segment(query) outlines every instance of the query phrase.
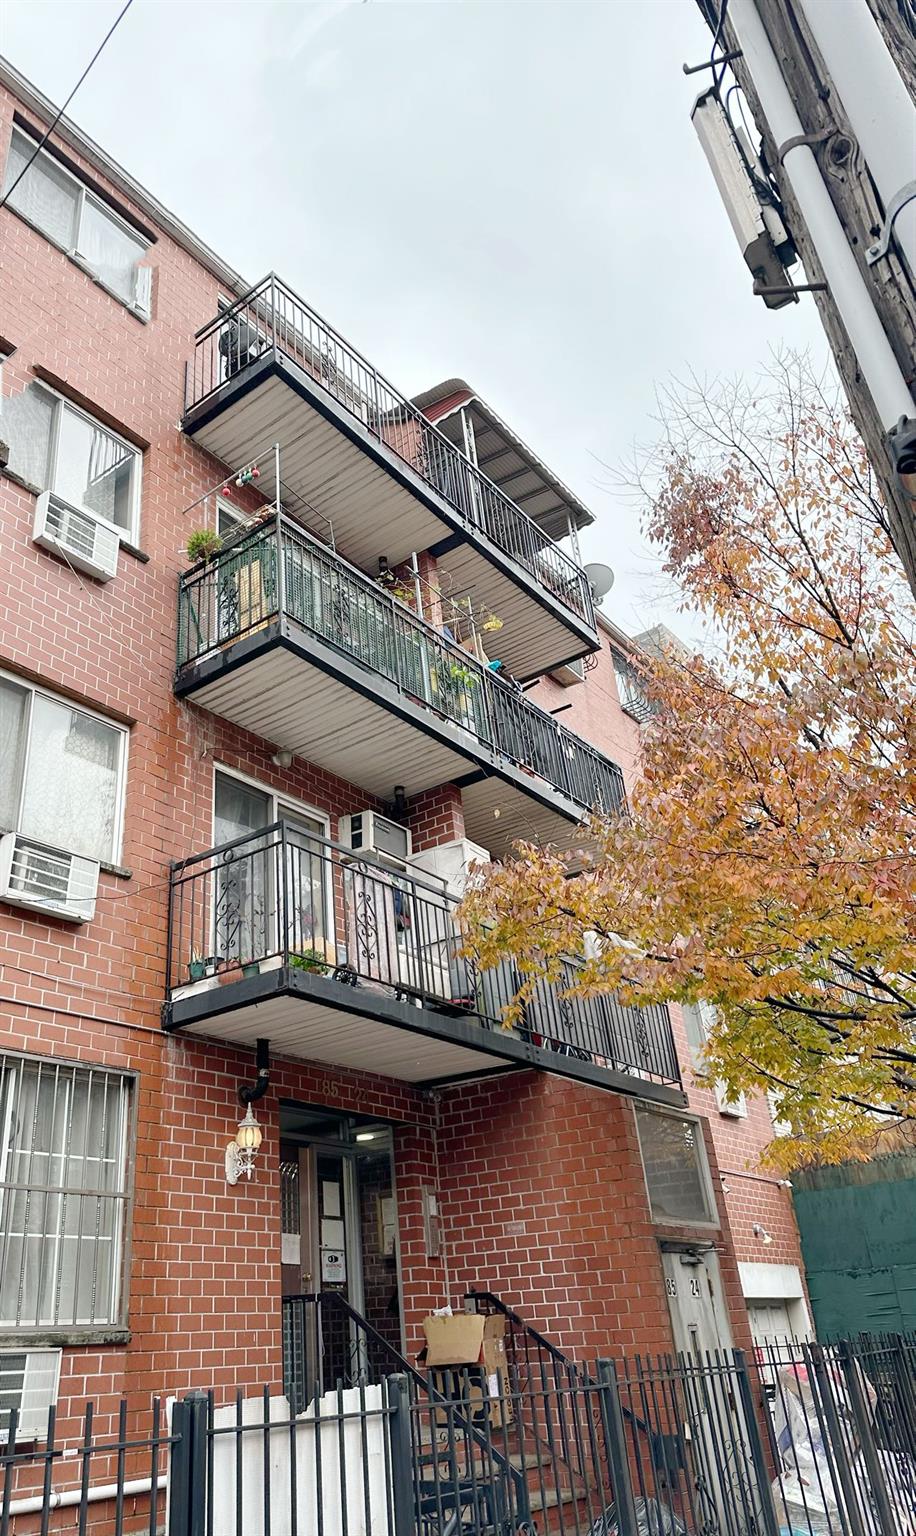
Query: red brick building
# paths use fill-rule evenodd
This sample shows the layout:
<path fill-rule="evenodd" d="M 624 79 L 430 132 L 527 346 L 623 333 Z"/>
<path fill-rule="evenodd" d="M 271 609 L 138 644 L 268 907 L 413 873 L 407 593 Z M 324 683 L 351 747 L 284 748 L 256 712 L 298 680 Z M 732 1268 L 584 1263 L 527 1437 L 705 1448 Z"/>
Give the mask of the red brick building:
<path fill-rule="evenodd" d="M 680 1086 L 677 1019 L 603 999 L 571 1007 L 546 985 L 516 1030 L 499 1028 L 512 970 L 476 978 L 462 959 L 453 910 L 470 857 L 504 857 L 519 834 L 572 842 L 588 805 L 619 803 L 637 732 L 618 704 L 607 629 L 594 618 L 588 580 L 559 537 L 588 513 L 522 444 L 522 479 L 469 443 L 457 447 L 283 283 L 271 277 L 253 290 L 72 125 L 61 123 L 0 211 L 0 502 L 0 999 L 0 1364 L 5 1392 L 38 1419 L 48 1401 L 127 1396 L 139 1407 L 158 1391 L 282 1382 L 281 1295 L 336 1287 L 392 1346 L 416 1357 L 424 1315 L 475 1286 L 498 1293 L 573 1355 L 749 1338 L 737 1260 L 757 1255 L 743 1203 L 720 1186 L 722 1128 L 709 1098 Z M 50 121 L 51 106 L 5 65 L 0 73 L 0 159 L 8 192 Z M 235 1139 L 246 1089 L 263 1138 L 250 1171 Z M 781 1191 L 761 1219 L 796 1264 Z M 189 564 L 190 533 L 220 532 L 221 549 Z M 545 675 L 581 671 L 592 656 L 599 664 L 567 692 Z M 726 1166 L 754 1155 L 751 1115 Z"/>

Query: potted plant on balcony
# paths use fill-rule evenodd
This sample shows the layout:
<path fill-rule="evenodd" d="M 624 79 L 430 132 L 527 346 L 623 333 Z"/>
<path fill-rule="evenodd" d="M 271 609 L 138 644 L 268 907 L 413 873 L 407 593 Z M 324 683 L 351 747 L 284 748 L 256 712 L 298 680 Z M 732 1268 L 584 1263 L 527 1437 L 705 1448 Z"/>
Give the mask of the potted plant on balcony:
<path fill-rule="evenodd" d="M 201 528 L 193 531 L 189 536 L 186 548 L 188 559 L 193 565 L 201 561 L 208 562 L 216 556 L 222 546 L 222 540 L 220 536 L 215 530 L 207 528 Z"/>
<path fill-rule="evenodd" d="M 223 964 L 223 957 L 218 954 L 203 955 L 198 949 L 192 947 L 188 968 L 189 982 L 196 983 L 206 979 L 211 980 L 217 976 L 219 969 Z"/>
<path fill-rule="evenodd" d="M 474 728 L 473 694 L 479 683 L 479 676 L 475 670 L 454 657 L 442 656 L 435 666 L 435 678 L 440 702 L 439 707 L 457 721 Z"/>
<path fill-rule="evenodd" d="M 299 970 L 325 974 L 329 967 L 325 955 L 313 947 L 290 955 L 289 960 L 290 968 Z"/>

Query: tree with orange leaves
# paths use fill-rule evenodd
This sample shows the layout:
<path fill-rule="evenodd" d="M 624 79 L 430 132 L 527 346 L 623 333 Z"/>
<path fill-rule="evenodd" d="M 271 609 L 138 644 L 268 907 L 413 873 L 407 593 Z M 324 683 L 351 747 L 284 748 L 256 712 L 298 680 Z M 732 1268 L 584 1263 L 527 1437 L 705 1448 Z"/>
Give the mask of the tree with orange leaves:
<path fill-rule="evenodd" d="M 801 362 L 779 362 L 761 392 L 682 390 L 668 402 L 665 444 L 653 466 L 647 528 L 689 605 L 708 617 L 715 643 L 704 655 L 644 657 L 640 663 L 654 712 L 643 734 L 639 777 L 623 815 L 593 820 L 577 874 L 557 850 L 520 844 L 516 861 L 481 872 L 464 901 L 471 950 L 484 967 L 513 954 L 523 985 L 505 1020 L 511 1025 L 538 976 L 560 977 L 562 956 L 587 954 L 575 993 L 618 990 L 627 1002 L 701 1001 L 715 1005 L 705 1069 L 732 1093 L 767 1091 L 794 1136 L 773 1142 L 770 1159 L 783 1167 L 866 1154 L 880 1126 L 916 1117 L 916 606 L 889 541 L 886 514 L 862 449 L 841 408 Z"/>

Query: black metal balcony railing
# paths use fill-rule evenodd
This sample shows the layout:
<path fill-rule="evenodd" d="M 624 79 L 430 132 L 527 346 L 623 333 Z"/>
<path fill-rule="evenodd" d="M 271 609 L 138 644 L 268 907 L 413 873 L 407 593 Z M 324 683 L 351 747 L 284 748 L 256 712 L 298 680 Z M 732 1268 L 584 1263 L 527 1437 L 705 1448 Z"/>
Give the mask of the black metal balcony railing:
<path fill-rule="evenodd" d="M 168 994 L 201 980 L 218 989 L 244 975 L 286 967 L 318 973 L 344 987 L 369 988 L 438 1012 L 465 1015 L 485 1031 L 501 1031 L 505 1005 L 517 994 L 518 978 L 511 960 L 481 972 L 462 953 L 464 938 L 455 900 L 441 887 L 392 870 L 304 830 L 293 821 L 281 820 L 267 828 L 174 864 L 169 889 Z M 539 982 L 514 1033 L 539 1048 L 668 1084 L 679 1084 L 678 1065 L 666 1007 L 625 1007 L 612 994 L 584 998 L 567 997 L 563 990 L 574 982 L 576 965 L 569 961 L 562 986 Z"/>
<path fill-rule="evenodd" d="M 196 335 L 194 355 L 186 377 L 186 411 L 200 404 L 229 379 L 274 350 L 302 367 L 376 438 L 409 465 L 472 529 L 477 530 L 530 574 L 554 598 L 594 628 L 594 612 L 589 581 L 583 570 L 429 421 L 425 416 L 284 283 L 271 274 L 202 328 Z"/>
<path fill-rule="evenodd" d="M 401 603 L 282 514 L 272 513 L 267 520 L 223 549 L 212 561 L 196 566 L 182 576 L 179 595 L 178 670 L 259 629 L 281 614 L 384 678 L 408 698 L 452 722 L 510 762 L 536 774 L 586 810 L 618 811 L 624 803 L 624 783 L 618 766 L 575 735 Z"/>

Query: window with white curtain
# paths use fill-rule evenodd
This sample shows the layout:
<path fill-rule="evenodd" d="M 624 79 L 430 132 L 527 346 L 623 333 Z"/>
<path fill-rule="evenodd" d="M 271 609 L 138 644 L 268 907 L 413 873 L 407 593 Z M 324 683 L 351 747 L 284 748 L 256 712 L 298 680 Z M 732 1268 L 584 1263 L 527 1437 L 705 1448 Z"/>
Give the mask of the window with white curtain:
<path fill-rule="evenodd" d="M 120 845 L 126 731 L 51 695 L 0 674 L 0 831 L 12 831 L 57 849 L 108 862 L 117 861 Z"/>
<path fill-rule="evenodd" d="M 63 502 L 107 522 L 134 544 L 138 540 L 142 455 L 140 450 L 43 385 L 33 382 L 24 391 L 3 401 L 0 425 L 9 449 L 9 468 L 31 485 L 54 492 Z"/>
<path fill-rule="evenodd" d="M 35 155 L 36 143 L 17 128 L 13 130 L 4 183 L 9 205 L 64 251 L 80 260 L 116 297 L 145 317 L 150 313 L 150 268 L 140 265 L 148 250 L 148 243 L 110 208 L 44 150 Z"/>
<path fill-rule="evenodd" d="M 132 1080 L 129 1075 L 101 1068 L 68 1065 L 50 1060 L 0 1054 L 0 1330 L 110 1327 L 123 1322 L 123 1258 L 128 1202 L 128 1145 Z"/>

